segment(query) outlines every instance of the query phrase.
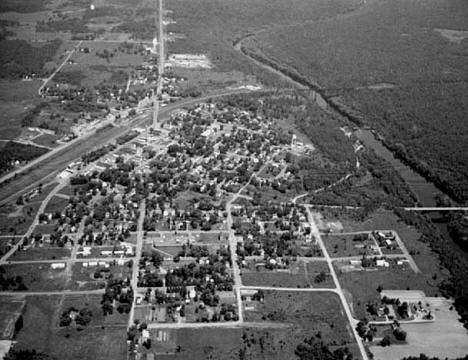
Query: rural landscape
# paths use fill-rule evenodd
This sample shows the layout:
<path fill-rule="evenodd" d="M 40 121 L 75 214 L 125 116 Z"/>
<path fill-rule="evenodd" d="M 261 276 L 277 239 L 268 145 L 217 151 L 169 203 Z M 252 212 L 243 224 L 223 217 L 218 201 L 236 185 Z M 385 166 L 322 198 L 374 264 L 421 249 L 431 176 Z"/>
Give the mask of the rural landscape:
<path fill-rule="evenodd" d="M 464 0 L 45 0 L 1 0 L 0 13 L 0 359 L 11 360 L 179 360 L 271 360 L 468 360 L 468 157 L 465 150 L 468 145 L 468 7 Z"/>

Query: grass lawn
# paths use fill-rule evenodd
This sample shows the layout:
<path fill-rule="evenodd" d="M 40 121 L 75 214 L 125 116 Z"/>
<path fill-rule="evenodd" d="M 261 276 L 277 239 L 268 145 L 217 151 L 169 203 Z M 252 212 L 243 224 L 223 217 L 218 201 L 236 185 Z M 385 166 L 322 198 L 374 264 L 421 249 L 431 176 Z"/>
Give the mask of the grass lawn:
<path fill-rule="evenodd" d="M 103 270 L 104 266 L 84 267 L 82 263 L 75 263 L 73 266 L 72 281 L 69 285 L 70 289 L 87 290 L 91 290 L 104 288 L 106 283 L 106 279 L 102 278 L 94 279 L 94 274 L 96 271 Z M 131 277 L 131 269 L 127 265 L 121 266 L 116 265 L 112 265 L 107 269 L 111 270 L 108 272 L 116 279 Z"/>
<path fill-rule="evenodd" d="M 47 213 L 53 213 L 57 211 L 61 213 L 69 202 L 69 200 L 61 197 L 54 196 L 49 202 L 45 208 L 44 212 Z"/>
<path fill-rule="evenodd" d="M 20 250 L 15 252 L 13 256 L 8 259 L 14 261 L 25 260 L 52 260 L 56 259 L 58 260 L 70 258 L 71 250 L 67 248 L 56 248 L 44 247 L 42 248 L 29 248 L 26 250 Z"/>
<path fill-rule="evenodd" d="M 366 254 L 372 255 L 377 254 L 373 252 L 370 248 L 371 245 L 375 245 L 375 242 L 371 239 L 363 241 L 353 241 L 354 235 L 344 235 L 334 234 L 332 235 L 323 235 L 322 238 L 324 242 L 328 252 L 331 257 L 337 257 L 354 256 Z"/>
<path fill-rule="evenodd" d="M 273 270 L 275 271 L 265 270 L 256 271 L 253 265 L 249 268 L 243 268 L 241 271 L 242 281 L 244 285 L 263 286 L 290 287 L 296 288 L 313 287 L 313 279 L 306 277 L 305 270 L 303 262 L 297 262 L 290 265 L 289 269 L 283 271 Z"/>
<path fill-rule="evenodd" d="M 67 280 L 63 269 L 52 269 L 50 264 L 44 263 L 42 264 L 10 264 L 4 265 L 4 268 L 8 277 L 15 276 L 21 276 L 28 291 L 59 291 L 64 289 Z"/>

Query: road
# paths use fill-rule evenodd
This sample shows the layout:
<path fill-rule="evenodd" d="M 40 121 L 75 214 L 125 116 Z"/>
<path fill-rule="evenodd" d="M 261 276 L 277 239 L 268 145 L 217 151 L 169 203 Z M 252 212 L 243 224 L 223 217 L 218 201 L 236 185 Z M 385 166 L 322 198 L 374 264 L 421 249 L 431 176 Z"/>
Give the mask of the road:
<path fill-rule="evenodd" d="M 173 329 L 190 328 L 194 329 L 205 328 L 237 328 L 241 327 L 254 328 L 285 328 L 292 327 L 293 324 L 277 322 L 242 322 L 238 321 L 222 322 L 193 323 L 152 323 L 148 324 L 148 329 Z"/>
<path fill-rule="evenodd" d="M 95 290 L 72 291 L 69 290 L 57 291 L 42 291 L 44 292 L 34 291 L 25 292 L 19 291 L 0 291 L 0 296 L 42 296 L 65 295 L 91 295 L 95 294 L 98 295 L 104 293 L 104 289 L 99 289 Z"/>
<path fill-rule="evenodd" d="M 5 264 L 9 257 L 13 255 L 23 243 L 25 238 L 30 236 L 39 222 L 39 217 L 44 211 L 48 203 L 55 194 L 63 188 L 66 184 L 66 182 L 61 182 L 50 192 L 42 202 L 38 210 L 32 223 L 22 238 L 5 254 L 0 258 L 0 265 Z"/>
<path fill-rule="evenodd" d="M 241 194 L 250 183 L 253 178 L 259 174 L 264 170 L 268 163 L 265 163 L 256 173 L 252 174 L 247 183 L 228 201 L 226 205 L 227 217 L 227 228 L 229 232 L 229 244 L 233 269 L 234 285 L 234 290 L 236 294 L 238 309 L 239 321 L 243 323 L 243 310 L 240 289 L 242 285 L 242 281 L 240 271 L 238 264 L 237 251 L 237 243 L 236 238 L 232 229 L 233 221 L 232 217 L 231 208 L 233 203 Z"/>
<path fill-rule="evenodd" d="M 433 212 L 444 211 L 468 211 L 468 207 L 407 207 L 403 209 L 407 211 L 429 211 Z"/>
<path fill-rule="evenodd" d="M 329 288 L 297 288 L 281 287 L 259 286 L 242 286 L 241 289 L 250 290 L 276 291 L 298 292 L 332 292 L 338 294 L 339 294 L 338 290 L 337 289 Z"/>
<path fill-rule="evenodd" d="M 83 41 L 79 41 L 78 43 L 70 52 L 65 58 L 64 60 L 59 66 L 48 78 L 43 80 L 43 84 L 41 86 L 38 90 L 38 94 L 41 95 L 43 89 L 50 80 L 52 80 L 54 76 L 58 73 L 71 57 L 74 53 L 81 45 Z"/>
<path fill-rule="evenodd" d="M 361 338 L 358 334 L 356 330 L 357 320 L 353 316 L 349 305 L 344 294 L 340 284 L 335 270 L 333 266 L 332 260 L 329 255 L 322 238 L 312 213 L 310 207 L 306 207 L 307 215 L 309 223 L 311 228 L 311 232 L 317 241 L 328 264 L 329 270 L 334 282 L 336 287 L 336 291 L 341 301 L 344 310 L 360 351 L 363 360 L 369 360 L 366 350 L 364 346 Z"/>
<path fill-rule="evenodd" d="M 129 327 L 133 325 L 134 319 L 134 312 L 136 304 L 136 291 L 138 287 L 138 283 L 139 265 L 140 260 L 143 246 L 143 233 L 144 235 L 143 225 L 146 209 L 146 202 L 142 201 L 139 208 L 139 217 L 137 227 L 137 239 L 135 252 L 135 256 L 133 260 L 132 277 L 131 282 L 131 286 L 134 292 L 133 304 L 132 305 L 129 317 Z"/>

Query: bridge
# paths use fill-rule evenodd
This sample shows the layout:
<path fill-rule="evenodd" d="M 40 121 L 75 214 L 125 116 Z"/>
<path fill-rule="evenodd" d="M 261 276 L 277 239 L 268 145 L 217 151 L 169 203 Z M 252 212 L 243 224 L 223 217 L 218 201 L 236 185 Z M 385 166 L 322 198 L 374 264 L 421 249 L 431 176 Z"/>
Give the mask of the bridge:
<path fill-rule="evenodd" d="M 405 207 L 404 210 L 409 211 L 438 211 L 436 212 L 445 211 L 468 211 L 468 207 Z"/>

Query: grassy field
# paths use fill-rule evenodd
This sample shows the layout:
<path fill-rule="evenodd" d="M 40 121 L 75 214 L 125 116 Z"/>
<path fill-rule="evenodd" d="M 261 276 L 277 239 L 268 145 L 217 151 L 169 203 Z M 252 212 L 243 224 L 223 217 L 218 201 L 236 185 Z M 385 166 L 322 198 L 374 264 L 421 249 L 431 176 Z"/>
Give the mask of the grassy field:
<path fill-rule="evenodd" d="M 4 266 L 4 268 L 8 277 L 15 276 L 21 276 L 28 291 L 59 291 L 64 289 L 67 280 L 64 271 L 60 269 L 53 270 L 50 264 L 45 263 L 43 264 L 9 264 Z"/>
<path fill-rule="evenodd" d="M 373 251 L 369 247 L 376 244 L 373 240 L 359 241 L 353 241 L 354 235 L 345 235 L 333 234 L 331 235 L 326 235 L 322 236 L 326 247 L 331 257 L 336 257 L 353 256 L 367 254 L 373 254 Z M 365 248 L 361 246 L 367 246 Z"/>
<path fill-rule="evenodd" d="M 257 305 L 254 311 L 245 311 L 245 317 L 246 321 L 268 321 L 279 322 L 285 324 L 291 324 L 292 326 L 281 331 L 283 336 L 283 344 L 275 344 L 267 349 L 273 353 L 276 351 L 287 351 L 282 353 L 283 356 L 289 352 L 292 352 L 296 345 L 306 336 L 316 335 L 320 331 L 323 342 L 332 345 L 346 345 L 354 343 L 353 339 L 351 334 L 338 297 L 332 293 L 319 293 L 279 292 L 267 291 L 265 295 L 264 303 Z"/>
<path fill-rule="evenodd" d="M 397 232 L 404 243 L 407 249 L 413 257 L 421 271 L 426 274 L 438 274 L 438 276 L 443 278 L 447 276 L 447 272 L 441 270 L 439 266 L 439 261 L 437 255 L 431 251 L 428 244 L 421 241 L 421 234 L 414 227 L 406 225 L 391 211 L 380 209 L 374 213 L 362 222 L 358 222 L 344 216 L 340 217 L 344 232 L 379 230 L 393 230 Z M 325 218 L 331 218 L 329 215 Z"/>
<path fill-rule="evenodd" d="M 387 143 L 401 156 L 462 201 L 468 199 L 468 162 L 461 149 L 467 146 L 467 134 L 463 125 L 463 120 L 468 112 L 468 104 L 463 94 L 467 92 L 466 77 L 467 65 L 464 59 L 467 49 L 466 41 L 454 42 L 441 35 L 439 29 L 467 30 L 465 9 L 462 1 L 427 1 L 423 3 L 412 1 L 385 1 L 367 1 L 362 8 L 351 16 L 344 16 L 320 22 L 304 22 L 300 25 L 277 28 L 260 34 L 248 45 L 258 48 L 270 58 L 297 70 L 306 77 L 320 84 L 328 95 L 340 97 L 340 101 L 362 114 L 366 123 L 376 128 L 385 138 Z"/>
<path fill-rule="evenodd" d="M 120 326 L 107 327 L 106 322 L 99 311 L 99 298 L 91 298 L 83 297 L 71 299 L 65 296 L 63 303 L 60 296 L 39 296 L 37 297 L 28 297 L 25 311 L 23 329 L 18 333 L 16 347 L 26 349 L 35 349 L 50 355 L 58 359 L 76 360 L 81 359 L 97 359 L 102 360 L 109 359 L 124 360 L 126 353 L 126 327 L 123 319 L 116 321 L 117 324 L 124 324 Z M 58 328 L 58 320 L 62 310 L 67 309 L 69 305 L 75 305 L 82 309 L 87 303 L 93 312 L 92 321 L 84 330 L 80 331 L 74 329 Z"/>
<path fill-rule="evenodd" d="M 21 134 L 21 121 L 22 117 L 27 111 L 27 109 L 32 107 L 39 101 L 37 92 L 42 82 L 38 80 L 30 81 L 20 81 L 1 80 L 0 83 L 0 139 L 5 140 L 10 140 L 15 138 Z"/>
<path fill-rule="evenodd" d="M 59 212 L 63 211 L 67 204 L 68 204 L 69 200 L 61 197 L 54 196 L 49 202 L 45 208 L 44 212 L 47 213 L 53 213 L 57 211 Z"/>
<path fill-rule="evenodd" d="M 32 223 L 37 212 L 42 202 L 55 185 L 53 185 L 43 188 L 42 193 L 35 197 L 29 202 L 22 206 L 11 205 L 0 209 L 0 235 L 5 235 L 10 233 L 23 234 L 26 232 Z"/>
<path fill-rule="evenodd" d="M 354 342 L 350 333 L 337 296 L 329 293 L 317 294 L 282 292 L 266 292 L 264 304 L 258 304 L 256 311 L 246 311 L 245 320 L 249 322 L 269 322 L 268 326 L 262 328 L 226 329 L 221 330 L 214 328 L 169 330 L 151 330 L 152 345 L 150 352 L 155 354 L 158 359 L 173 360 L 190 358 L 195 360 L 220 359 L 229 359 L 270 360 L 291 359 L 295 358 L 294 351 L 299 343 L 308 337 L 316 335 L 320 332 L 321 339 L 332 348 L 339 346 L 348 346 L 353 352 L 354 348 Z"/>
<path fill-rule="evenodd" d="M 343 289 L 347 291 L 348 301 L 354 310 L 355 318 L 362 319 L 366 316 L 366 304 L 371 301 L 378 301 L 381 295 L 376 291 L 379 286 L 386 290 L 421 290 L 425 292 L 427 296 L 441 296 L 438 285 L 441 278 L 433 279 L 432 274 L 415 274 L 411 269 L 392 268 L 390 269 L 380 269 L 377 271 L 363 271 L 343 273 L 339 274 L 339 281 Z"/>
<path fill-rule="evenodd" d="M 46 247 L 42 248 L 30 248 L 26 250 L 16 251 L 12 257 L 9 259 L 13 261 L 28 260 L 53 260 L 55 259 L 60 260 L 64 259 L 69 258 L 71 253 L 70 249 L 64 248 L 53 248 Z"/>
<path fill-rule="evenodd" d="M 105 268 L 100 266 L 94 267 L 83 267 L 82 263 L 77 263 L 73 265 L 72 281 L 69 285 L 69 289 L 90 290 L 99 289 L 105 287 L 106 279 L 102 278 L 96 279 L 95 280 L 93 275 L 97 271 L 104 269 Z M 131 277 L 131 269 L 126 266 L 119 266 L 111 266 L 107 269 L 111 270 L 108 272 L 113 275 L 113 277 L 117 279 L 122 278 Z"/>
<path fill-rule="evenodd" d="M 289 269 L 285 271 L 272 271 L 266 270 L 256 271 L 253 266 L 249 269 L 241 269 L 242 280 L 244 285 L 261 286 L 268 286 L 300 288 L 309 287 L 333 287 L 333 281 L 329 276 L 323 282 L 316 282 L 315 279 L 318 274 L 322 272 L 329 274 L 328 268 L 325 262 L 309 262 L 306 264 L 302 262 L 297 262 L 290 265 Z M 307 267 L 307 274 L 305 271 L 305 267 Z"/>

